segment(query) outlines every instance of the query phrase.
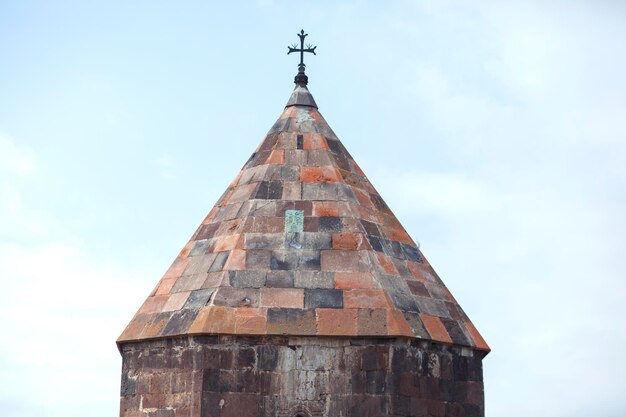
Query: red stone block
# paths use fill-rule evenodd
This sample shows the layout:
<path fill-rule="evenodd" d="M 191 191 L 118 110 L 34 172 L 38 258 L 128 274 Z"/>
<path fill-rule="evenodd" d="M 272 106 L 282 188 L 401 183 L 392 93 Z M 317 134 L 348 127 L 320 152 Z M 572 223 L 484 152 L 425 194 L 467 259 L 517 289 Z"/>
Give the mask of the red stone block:
<path fill-rule="evenodd" d="M 321 267 L 322 271 L 345 272 L 363 272 L 371 270 L 372 265 L 370 263 L 365 251 L 328 250 L 327 250 L 321 251 Z"/>
<path fill-rule="evenodd" d="M 274 149 L 270 154 L 266 161 L 267 164 L 284 164 L 285 160 L 284 155 L 284 150 Z"/>
<path fill-rule="evenodd" d="M 490 347 L 487 344 L 478 331 L 472 323 L 468 321 L 464 323 L 470 334 L 472 338 L 477 349 L 488 351 L 491 351 Z"/>
<path fill-rule="evenodd" d="M 242 235 L 227 235 L 216 238 L 214 252 L 218 252 L 227 251 L 231 250 L 235 248 L 239 239 Z"/>
<path fill-rule="evenodd" d="M 374 205 L 370 198 L 368 193 L 353 186 L 353 190 L 356 197 L 360 205 L 366 208 L 370 209 L 374 209 Z"/>
<path fill-rule="evenodd" d="M 170 293 L 172 288 L 175 284 L 177 280 L 177 278 L 171 278 L 165 279 L 164 277 L 159 283 L 156 289 L 153 294 L 154 295 L 165 295 Z"/>
<path fill-rule="evenodd" d="M 267 330 L 267 309 L 263 308 L 236 308 L 235 315 L 235 331 L 237 334 L 254 335 L 266 334 Z"/>
<path fill-rule="evenodd" d="M 420 318 L 424 324 L 428 332 L 433 340 L 446 343 L 452 343 L 452 340 L 446 329 L 444 325 L 438 317 L 428 315 L 424 314 L 419 314 Z"/>
<path fill-rule="evenodd" d="M 391 305 L 386 295 L 384 290 L 378 289 L 352 289 L 344 291 L 344 308 L 365 308 L 369 309 L 386 308 L 390 307 Z"/>
<path fill-rule="evenodd" d="M 401 311 L 394 309 L 390 309 L 387 313 L 387 321 L 388 331 L 389 335 L 402 336 L 413 337 L 413 332 L 410 326 Z"/>
<path fill-rule="evenodd" d="M 204 282 L 200 288 L 212 288 L 216 287 L 221 286 L 223 282 L 225 277 L 227 278 L 227 272 L 223 271 L 218 272 L 212 272 L 208 273 Z"/>
<path fill-rule="evenodd" d="M 150 338 L 158 336 L 169 320 L 169 315 L 155 315 L 152 321 L 144 328 L 140 338 Z"/>
<path fill-rule="evenodd" d="M 317 316 L 317 335 L 330 336 L 334 335 L 341 336 L 349 336 L 357 334 L 357 309 L 326 309 L 320 308 L 316 310 Z"/>
<path fill-rule="evenodd" d="M 304 290 L 297 288 L 263 288 L 261 295 L 261 306 L 266 307 L 300 308 L 304 308 Z"/>
<path fill-rule="evenodd" d="M 332 239 L 333 249 L 356 250 L 365 249 L 363 244 L 364 240 L 363 234 L 357 233 L 334 233 Z"/>
<path fill-rule="evenodd" d="M 388 275 L 399 275 L 399 274 L 393 263 L 390 258 L 386 255 L 378 252 L 376 252 L 376 256 L 378 260 L 378 262 L 384 273 Z"/>
<path fill-rule="evenodd" d="M 284 217 L 256 217 L 255 216 L 251 232 L 264 233 L 282 233 L 284 230 Z"/>
<path fill-rule="evenodd" d="M 336 169 L 330 167 L 303 166 L 300 172 L 300 178 L 301 182 L 321 182 L 325 183 L 332 182 L 338 182 L 340 179 Z"/>
<path fill-rule="evenodd" d="M 304 150 L 328 150 L 329 148 L 326 139 L 322 135 L 318 134 L 304 134 L 304 138 L 303 147 Z"/>
<path fill-rule="evenodd" d="M 339 209 L 338 202 L 332 201 L 313 201 L 313 216 L 318 217 L 329 217 L 327 216 L 335 217 L 339 217 L 340 215 Z"/>
<path fill-rule="evenodd" d="M 416 278 L 415 279 L 424 283 L 428 282 L 432 282 L 425 277 L 422 271 L 423 271 L 423 265 L 418 262 L 412 261 L 407 261 L 407 266 L 412 275 Z"/>
<path fill-rule="evenodd" d="M 358 335 L 374 336 L 377 335 L 388 335 L 387 324 L 387 310 L 383 309 L 359 309 L 357 319 L 357 331 Z"/>
<path fill-rule="evenodd" d="M 301 200 L 301 183 L 298 181 L 285 181 L 283 184 L 283 189 L 282 200 Z"/>
<path fill-rule="evenodd" d="M 137 314 L 143 314 L 156 313 L 161 312 L 164 305 L 168 300 L 170 296 L 164 295 L 160 296 L 156 296 L 148 297 L 143 304 L 139 310 Z"/>
<path fill-rule="evenodd" d="M 246 252 L 247 251 L 243 250 L 236 249 L 231 251 L 229 256 L 223 268 L 225 270 L 246 270 Z"/>
<path fill-rule="evenodd" d="M 373 276 L 372 273 L 366 272 L 336 272 L 334 276 L 335 288 L 342 289 L 373 289 L 378 288 Z M 344 296 L 345 298 L 345 291 Z"/>
<path fill-rule="evenodd" d="M 231 334 L 235 332 L 235 309 L 229 307 L 215 306 L 209 306 L 202 309 L 190 327 L 188 333 L 191 334 L 214 333 L 220 333 Z"/>
<path fill-rule="evenodd" d="M 188 262 L 188 258 L 177 258 L 172 264 L 168 270 L 162 278 L 176 278 L 181 276 L 187 266 Z"/>

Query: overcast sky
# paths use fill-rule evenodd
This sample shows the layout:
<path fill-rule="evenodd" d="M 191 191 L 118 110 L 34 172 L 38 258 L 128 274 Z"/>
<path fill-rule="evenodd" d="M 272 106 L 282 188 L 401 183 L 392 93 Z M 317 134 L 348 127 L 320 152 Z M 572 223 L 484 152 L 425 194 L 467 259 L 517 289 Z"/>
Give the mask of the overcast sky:
<path fill-rule="evenodd" d="M 457 2 L 437 1 L 334 1 L 182 2 L 128 1 L 77 2 L 0 0 L 0 407 L 3 417 L 101 417 L 118 415 L 121 359 L 114 342 L 149 292 L 282 111 L 292 89 L 298 59 L 285 53 L 303 26 L 319 55 L 307 58 L 310 88 L 324 116 L 415 240 L 494 350 L 484 360 L 487 417 L 616 417 L 626 415 L 626 253 L 626 3 L 618 1 Z"/>

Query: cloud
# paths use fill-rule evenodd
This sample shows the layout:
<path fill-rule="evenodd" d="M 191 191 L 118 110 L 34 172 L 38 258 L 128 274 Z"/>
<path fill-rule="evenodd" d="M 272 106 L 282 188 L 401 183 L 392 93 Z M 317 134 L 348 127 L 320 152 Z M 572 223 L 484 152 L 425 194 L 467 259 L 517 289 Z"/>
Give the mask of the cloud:
<path fill-rule="evenodd" d="M 35 175 L 37 172 L 37 166 L 36 159 L 33 152 L 29 148 L 16 145 L 12 139 L 6 135 L 0 134 L 0 174 L 19 177 L 25 177 Z"/>
<path fill-rule="evenodd" d="M 24 197 L 27 189 L 40 172 L 34 152 L 17 145 L 5 136 L 0 138 L 0 164 L 3 174 L 0 179 L 0 277 L 2 284 L 0 295 L 0 325 L 3 329 L 4 343 L 0 344 L 0 402 L 3 406 L 3 415 L 10 417 L 44 415 L 51 417 L 85 416 L 108 416 L 116 414 L 121 359 L 113 343 L 148 292 L 144 283 L 153 281 L 159 272 L 154 267 L 158 262 L 143 263 L 137 259 L 127 264 L 90 251 L 90 242 L 84 241 L 43 209 L 32 208 Z"/>

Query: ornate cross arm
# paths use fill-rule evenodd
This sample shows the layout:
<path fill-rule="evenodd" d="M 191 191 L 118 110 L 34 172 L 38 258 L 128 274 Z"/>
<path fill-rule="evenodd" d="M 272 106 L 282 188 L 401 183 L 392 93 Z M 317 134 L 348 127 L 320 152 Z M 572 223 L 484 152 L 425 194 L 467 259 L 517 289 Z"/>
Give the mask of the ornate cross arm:
<path fill-rule="evenodd" d="M 300 52 L 300 62 L 298 66 L 299 74 L 304 75 L 305 68 L 304 59 L 304 53 L 311 53 L 316 55 L 315 48 L 317 47 L 310 44 L 307 44 L 305 49 L 304 39 L 309 35 L 307 33 L 306 35 L 302 29 L 298 36 L 300 39 L 300 47 L 298 48 L 296 43 L 288 47 L 288 54 L 296 52 Z"/>

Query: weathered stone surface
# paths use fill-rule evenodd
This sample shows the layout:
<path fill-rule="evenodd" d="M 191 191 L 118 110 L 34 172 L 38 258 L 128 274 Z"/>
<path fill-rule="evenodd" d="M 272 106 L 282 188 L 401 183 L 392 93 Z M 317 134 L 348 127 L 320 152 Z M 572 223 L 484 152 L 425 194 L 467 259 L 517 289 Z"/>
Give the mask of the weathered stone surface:
<path fill-rule="evenodd" d="M 120 417 L 159 416 L 211 417 L 215 416 L 286 417 L 306 416 L 329 417 L 407 417 L 411 416 L 464 417 L 483 416 L 482 358 L 485 353 L 467 348 L 400 339 L 286 337 L 199 336 L 174 338 L 123 344 L 121 350 L 123 356 Z"/>

